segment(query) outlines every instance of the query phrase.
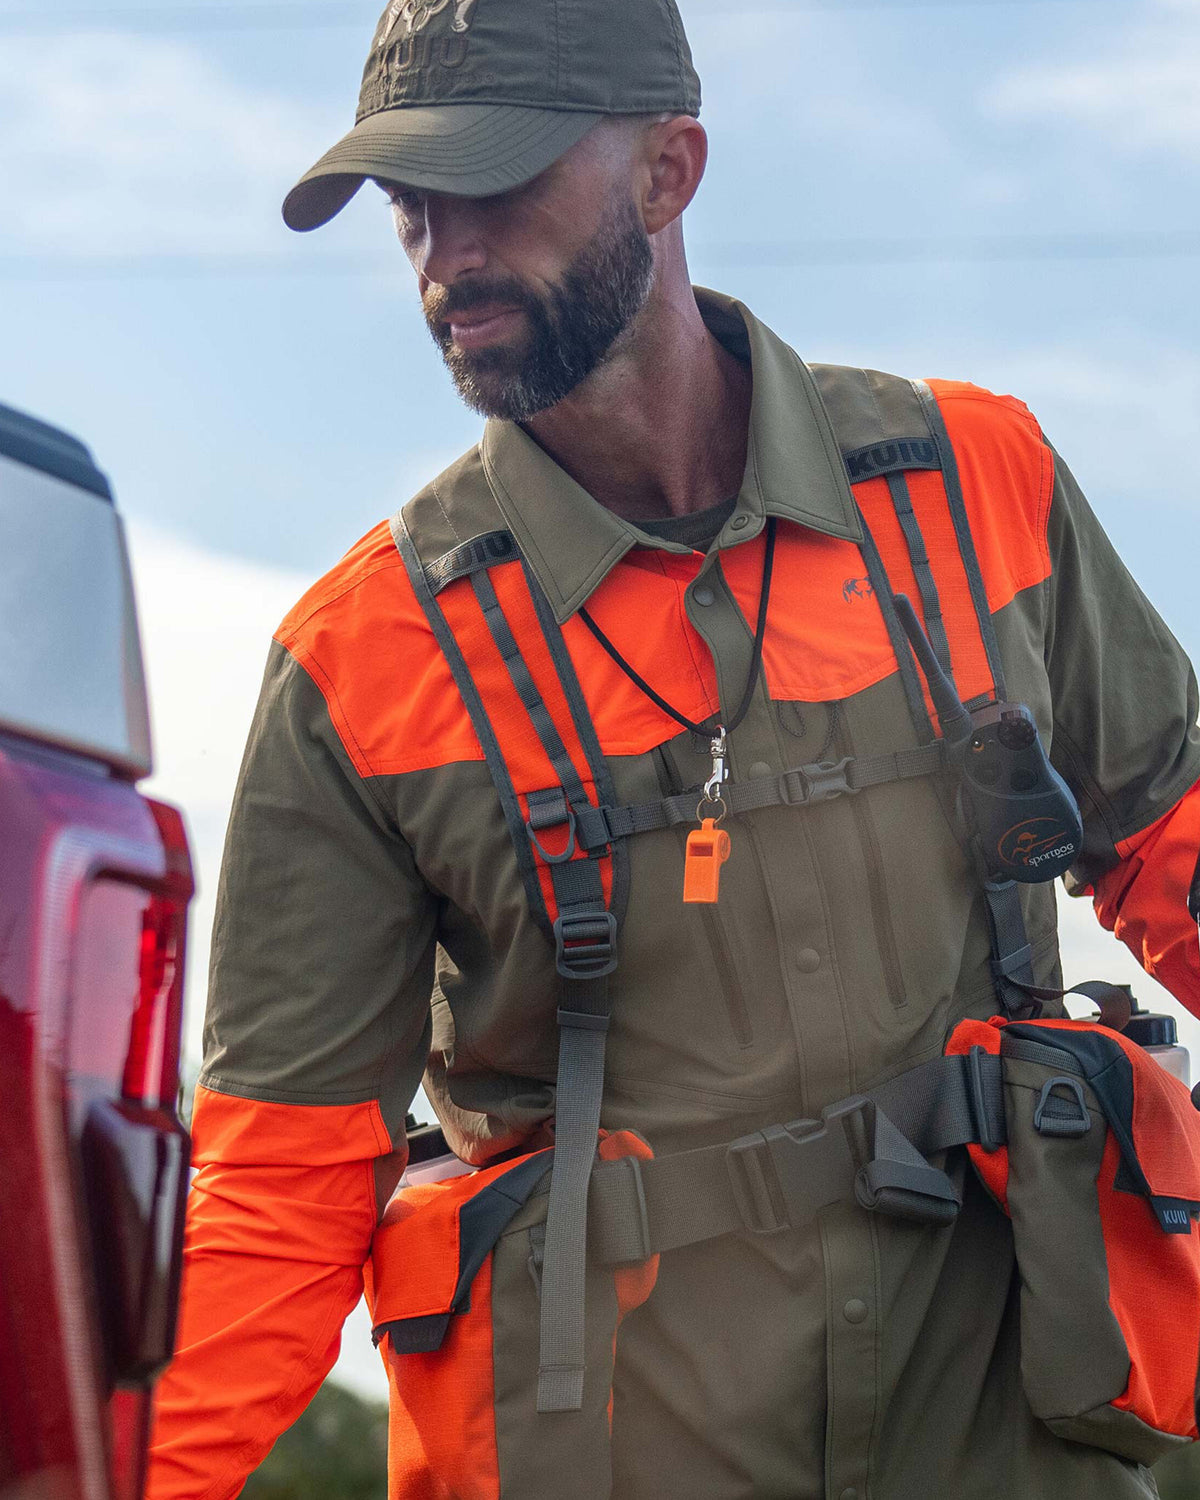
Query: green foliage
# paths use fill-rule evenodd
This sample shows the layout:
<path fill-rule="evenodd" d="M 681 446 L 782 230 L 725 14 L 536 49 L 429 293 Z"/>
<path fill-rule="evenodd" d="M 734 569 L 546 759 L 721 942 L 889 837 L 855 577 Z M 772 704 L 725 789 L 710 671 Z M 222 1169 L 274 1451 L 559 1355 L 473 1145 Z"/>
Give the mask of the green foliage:
<path fill-rule="evenodd" d="M 387 1403 L 367 1402 L 345 1388 L 328 1381 L 319 1390 L 307 1410 L 281 1438 L 242 1490 L 242 1500 L 386 1500 Z"/>

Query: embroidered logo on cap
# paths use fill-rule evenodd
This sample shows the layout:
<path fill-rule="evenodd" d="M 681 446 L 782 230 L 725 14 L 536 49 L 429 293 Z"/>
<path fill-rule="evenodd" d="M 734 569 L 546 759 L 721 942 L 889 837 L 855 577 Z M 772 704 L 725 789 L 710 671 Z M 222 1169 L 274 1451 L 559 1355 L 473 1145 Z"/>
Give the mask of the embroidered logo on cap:
<path fill-rule="evenodd" d="M 431 19 L 453 3 L 454 11 L 451 27 L 452 32 L 462 33 L 468 30 L 477 0 L 393 0 L 388 12 L 388 21 L 382 40 L 386 42 L 399 22 L 404 21 L 407 35 L 412 35 L 424 29 Z"/>

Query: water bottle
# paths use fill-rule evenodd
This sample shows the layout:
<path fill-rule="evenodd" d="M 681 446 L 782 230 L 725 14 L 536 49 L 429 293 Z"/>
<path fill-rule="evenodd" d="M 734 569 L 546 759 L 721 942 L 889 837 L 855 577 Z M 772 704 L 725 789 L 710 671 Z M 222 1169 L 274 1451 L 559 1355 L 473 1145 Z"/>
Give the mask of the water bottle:
<path fill-rule="evenodd" d="M 441 1126 L 437 1124 L 419 1124 L 410 1112 L 405 1120 L 409 1151 L 408 1164 L 399 1185 L 404 1187 L 444 1180 L 473 1173 L 476 1168 L 462 1161 L 449 1151 Z"/>
<path fill-rule="evenodd" d="M 1140 1008 L 1135 1010 L 1124 1030 L 1124 1035 L 1139 1045 L 1162 1066 L 1186 1086 L 1190 1088 L 1190 1058 L 1188 1050 L 1178 1043 L 1177 1027 L 1174 1015 L 1142 1011 Z"/>

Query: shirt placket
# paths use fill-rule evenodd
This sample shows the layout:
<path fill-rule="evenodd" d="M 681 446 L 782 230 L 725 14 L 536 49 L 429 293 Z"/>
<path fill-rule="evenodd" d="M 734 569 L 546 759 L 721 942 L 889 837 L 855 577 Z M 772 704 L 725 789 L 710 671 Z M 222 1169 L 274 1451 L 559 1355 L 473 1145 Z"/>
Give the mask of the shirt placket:
<path fill-rule="evenodd" d="M 852 1088 L 845 1010 L 837 987 L 829 924 L 813 916 L 825 907 L 813 844 L 804 826 L 805 810 L 778 807 L 741 820 L 729 830 L 736 841 L 752 850 L 761 875 L 760 894 L 770 905 L 776 935 L 781 991 L 788 1005 L 804 1096 L 796 1112 L 815 1117 L 823 1104 Z M 854 1205 L 839 1205 L 823 1213 L 820 1228 L 826 1282 L 827 1384 L 826 1494 L 834 1500 L 869 1500 L 868 1461 L 878 1409 L 878 1263 L 870 1218 Z M 729 587 L 714 550 L 685 591 L 686 615 L 712 654 L 723 711 L 732 712 L 742 697 L 753 658 L 753 632 Z M 744 780 L 783 774 L 787 752 L 764 678 L 744 719 L 728 740 L 730 778 Z"/>

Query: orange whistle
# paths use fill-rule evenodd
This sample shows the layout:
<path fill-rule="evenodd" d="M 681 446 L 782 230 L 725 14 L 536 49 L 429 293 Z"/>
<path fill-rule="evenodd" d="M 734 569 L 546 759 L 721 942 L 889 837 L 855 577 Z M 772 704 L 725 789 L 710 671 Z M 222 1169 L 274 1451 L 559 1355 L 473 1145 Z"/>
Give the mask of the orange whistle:
<path fill-rule="evenodd" d="M 713 818 L 704 818 L 699 829 L 690 832 L 686 843 L 683 903 L 715 903 L 718 899 L 721 866 L 729 859 L 731 850 L 730 836 L 725 830 L 718 828 Z"/>

